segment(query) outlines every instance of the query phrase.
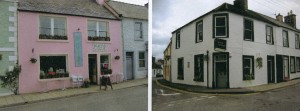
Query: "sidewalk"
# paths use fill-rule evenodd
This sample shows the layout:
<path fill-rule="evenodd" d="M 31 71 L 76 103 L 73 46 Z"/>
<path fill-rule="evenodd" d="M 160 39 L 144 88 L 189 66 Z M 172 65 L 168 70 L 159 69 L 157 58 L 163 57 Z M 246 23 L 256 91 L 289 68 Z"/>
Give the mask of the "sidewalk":
<path fill-rule="evenodd" d="M 61 98 L 65 97 L 69 97 L 79 95 L 99 92 L 100 93 L 105 92 L 105 91 L 102 87 L 102 90 L 99 90 L 99 86 L 92 86 L 88 88 L 71 88 L 64 90 L 59 90 L 51 91 L 43 93 L 33 93 L 17 95 L 1 96 L 0 97 L 0 108 L 9 106 L 18 105 L 22 104 L 35 102 L 48 100 Z M 132 87 L 142 85 L 148 84 L 148 79 L 146 78 L 142 78 L 144 79 L 139 79 L 122 82 L 117 84 L 113 84 L 113 89 L 112 91 L 120 89 Z M 108 87 L 106 91 L 111 91 L 110 87 Z"/>
<path fill-rule="evenodd" d="M 215 89 L 199 86 L 182 84 L 174 83 L 172 83 L 163 79 L 159 79 L 161 80 L 156 80 L 156 82 L 159 86 L 160 85 L 167 87 L 181 90 L 190 92 L 201 93 L 219 94 L 247 94 L 252 93 L 265 92 L 271 90 L 272 90 L 289 86 L 295 85 L 300 83 L 300 79 L 290 80 L 292 81 L 278 83 L 262 85 L 249 87 L 241 88 L 220 89 Z"/>

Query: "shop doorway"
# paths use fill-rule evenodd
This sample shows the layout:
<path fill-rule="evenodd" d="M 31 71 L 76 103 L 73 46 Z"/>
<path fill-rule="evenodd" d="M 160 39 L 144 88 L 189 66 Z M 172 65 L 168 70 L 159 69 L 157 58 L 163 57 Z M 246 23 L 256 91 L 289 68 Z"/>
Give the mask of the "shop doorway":
<path fill-rule="evenodd" d="M 88 55 L 88 59 L 89 67 L 88 65 L 89 69 L 89 77 L 91 84 L 97 84 L 97 55 L 95 54 L 90 54 Z"/>
<path fill-rule="evenodd" d="M 267 56 L 267 67 L 268 79 L 268 83 L 275 83 L 275 67 L 274 60 L 274 56 Z"/>
<path fill-rule="evenodd" d="M 213 55 L 213 59 L 214 75 L 215 81 L 212 82 L 215 82 L 215 88 L 229 88 L 229 58 L 228 60 L 229 53 L 223 52 L 221 53 L 214 53 Z"/>
<path fill-rule="evenodd" d="M 133 52 L 126 52 L 126 76 L 127 80 L 131 80 L 134 79 L 133 76 L 134 78 L 133 74 L 134 76 L 133 72 L 134 74 L 133 70 L 133 66 L 134 68 L 133 63 Z"/>

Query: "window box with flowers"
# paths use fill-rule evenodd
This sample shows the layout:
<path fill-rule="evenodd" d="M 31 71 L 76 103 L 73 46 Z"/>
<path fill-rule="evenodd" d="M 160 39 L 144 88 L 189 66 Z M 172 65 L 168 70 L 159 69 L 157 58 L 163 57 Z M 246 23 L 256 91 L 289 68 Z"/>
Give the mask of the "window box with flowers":
<path fill-rule="evenodd" d="M 109 33 L 107 32 L 109 32 L 108 29 L 108 22 L 103 21 L 89 20 L 88 21 L 88 41 L 110 41 Z"/>
<path fill-rule="evenodd" d="M 39 39 L 44 40 L 67 40 L 68 38 L 66 32 L 66 18 L 60 17 L 43 16 L 40 16 L 39 19 L 40 23 L 39 27 L 40 25 Z"/>

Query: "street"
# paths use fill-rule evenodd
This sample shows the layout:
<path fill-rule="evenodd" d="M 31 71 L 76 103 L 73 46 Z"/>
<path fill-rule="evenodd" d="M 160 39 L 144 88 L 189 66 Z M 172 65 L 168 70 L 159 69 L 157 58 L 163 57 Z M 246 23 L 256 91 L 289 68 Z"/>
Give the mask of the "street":
<path fill-rule="evenodd" d="M 0 111 L 147 111 L 147 86 L 145 85 L 141 85 L 143 86 L 139 86 L 128 88 L 117 90 L 109 90 L 105 92 L 100 93 L 96 93 L 83 95 L 66 98 L 59 99 L 40 102 L 35 103 L 31 103 L 23 105 L 11 106 L 13 107 L 0 108 Z"/>
<path fill-rule="evenodd" d="M 300 84 L 284 88 L 274 90 L 262 93 L 248 94 L 233 94 L 229 95 L 201 94 L 191 93 L 187 92 L 177 91 L 162 87 L 158 85 L 153 80 L 153 88 L 152 92 L 153 100 L 152 98 L 153 106 L 153 111 L 300 111 Z"/>

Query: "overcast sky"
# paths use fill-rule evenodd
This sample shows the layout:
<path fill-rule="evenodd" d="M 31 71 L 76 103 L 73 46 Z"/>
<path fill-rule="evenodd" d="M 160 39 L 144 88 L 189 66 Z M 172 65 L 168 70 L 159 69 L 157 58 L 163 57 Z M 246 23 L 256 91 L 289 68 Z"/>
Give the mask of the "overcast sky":
<path fill-rule="evenodd" d="M 139 5 L 143 5 L 149 2 L 147 1 L 149 0 L 112 0 L 115 1 L 119 1 L 127 3 Z"/>
<path fill-rule="evenodd" d="M 171 32 L 184 25 L 194 19 L 210 11 L 225 2 L 233 5 L 233 0 L 152 0 L 153 5 L 152 12 L 152 21 L 153 19 L 152 26 L 152 53 L 154 57 L 159 58 L 163 58 L 163 52 L 170 40 Z M 297 15 L 297 28 L 300 29 L 300 0 L 248 0 L 248 7 L 249 9 L 271 17 L 275 18 L 275 13 L 277 14 L 279 13 L 284 16 L 286 16 L 288 11 L 293 10 L 293 13 Z"/>

